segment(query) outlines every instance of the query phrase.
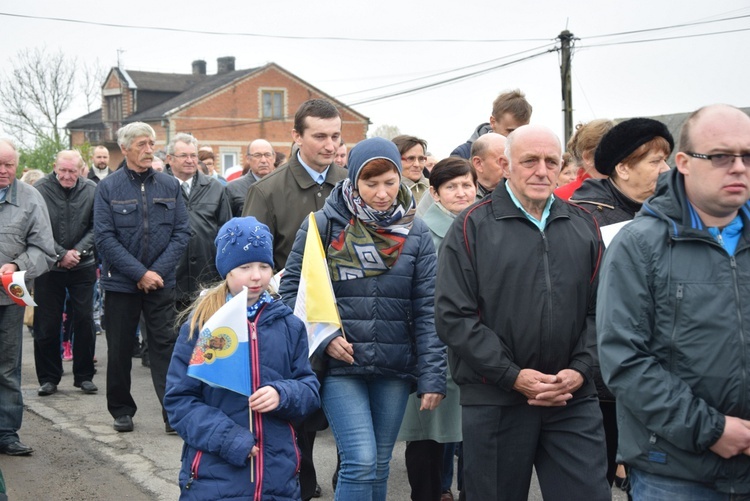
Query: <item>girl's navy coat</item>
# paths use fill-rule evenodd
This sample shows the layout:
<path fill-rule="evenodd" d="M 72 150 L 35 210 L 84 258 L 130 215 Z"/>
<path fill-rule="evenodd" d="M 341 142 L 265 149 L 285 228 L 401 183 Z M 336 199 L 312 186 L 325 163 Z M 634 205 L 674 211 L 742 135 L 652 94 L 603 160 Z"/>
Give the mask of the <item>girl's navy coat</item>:
<path fill-rule="evenodd" d="M 259 366 L 251 362 L 251 375 L 254 382 L 260 372 L 259 383 L 253 383 L 253 390 L 263 386 L 273 386 L 280 394 L 280 405 L 276 410 L 263 414 L 253 413 L 255 435 L 249 431 L 249 406 L 247 397 L 227 390 L 211 387 L 185 374 L 198 336 L 196 332 L 188 341 L 189 324 L 185 323 L 180 330 L 169 369 L 164 404 L 170 423 L 185 442 L 179 479 L 182 499 L 209 500 L 226 499 L 291 501 L 300 499 L 300 489 L 298 481 L 299 457 L 293 425 L 320 407 L 319 384 L 309 365 L 307 335 L 303 323 L 279 300 L 263 307 L 254 322 L 257 340 L 250 339 L 251 361 L 258 352 Z M 260 450 L 253 462 L 255 483 L 251 483 L 249 453 L 256 443 Z"/>

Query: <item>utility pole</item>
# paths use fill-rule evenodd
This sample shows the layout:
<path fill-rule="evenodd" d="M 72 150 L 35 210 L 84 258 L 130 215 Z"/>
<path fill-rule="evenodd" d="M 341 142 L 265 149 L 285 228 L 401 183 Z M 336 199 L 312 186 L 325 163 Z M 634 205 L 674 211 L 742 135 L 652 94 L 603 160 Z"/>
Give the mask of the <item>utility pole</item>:
<path fill-rule="evenodd" d="M 573 132 L 573 109 L 572 96 L 571 73 L 571 46 L 574 39 L 573 34 L 567 30 L 563 30 L 557 38 L 561 41 L 561 60 L 560 64 L 561 76 L 562 100 L 562 108 L 564 119 L 564 144 L 566 144 Z"/>

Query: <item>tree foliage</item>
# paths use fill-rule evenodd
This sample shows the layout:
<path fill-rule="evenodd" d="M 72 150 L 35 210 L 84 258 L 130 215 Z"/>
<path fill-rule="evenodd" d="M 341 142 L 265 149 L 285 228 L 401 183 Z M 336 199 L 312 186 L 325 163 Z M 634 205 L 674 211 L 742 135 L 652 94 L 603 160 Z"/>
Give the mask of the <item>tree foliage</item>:
<path fill-rule="evenodd" d="M 390 140 L 399 135 L 401 135 L 401 133 L 398 126 L 384 124 L 377 127 L 370 137 L 381 137 Z"/>
<path fill-rule="evenodd" d="M 38 142 L 42 146 L 49 146 L 49 142 L 59 146 L 67 143 L 66 133 L 61 127 L 60 116 L 69 109 L 77 94 L 76 59 L 67 57 L 61 50 L 51 54 L 44 48 L 20 50 L 12 61 L 13 70 L 0 80 L 0 104 L 3 109 L 0 115 L 0 123 L 25 147 L 34 147 Z"/>

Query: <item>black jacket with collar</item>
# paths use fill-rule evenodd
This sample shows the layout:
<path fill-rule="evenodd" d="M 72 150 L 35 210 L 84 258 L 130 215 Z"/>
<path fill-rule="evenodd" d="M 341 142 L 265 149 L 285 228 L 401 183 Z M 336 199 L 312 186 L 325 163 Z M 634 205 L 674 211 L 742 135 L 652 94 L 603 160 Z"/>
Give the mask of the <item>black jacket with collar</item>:
<path fill-rule="evenodd" d="M 232 217 L 229 198 L 224 187 L 220 182 L 197 171 L 192 179 L 189 197 L 182 193 L 188 215 L 190 230 L 190 237 L 187 247 L 178 261 L 177 270 L 176 296 L 178 300 L 190 300 L 200 289 L 221 279 L 215 265 L 216 248 L 214 241 L 220 227 Z M 165 172 L 173 175 L 170 165 L 165 165 Z"/>
<path fill-rule="evenodd" d="M 503 405 L 526 404 L 526 397 L 512 388 L 521 369 L 533 369 L 546 374 L 555 374 L 564 369 L 575 369 L 584 376 L 584 385 L 574 393 L 574 398 L 595 393 L 591 370 L 596 364 L 595 311 L 598 267 L 602 251 L 601 239 L 595 221 L 585 210 L 557 199 L 552 203 L 545 230 L 541 232 L 513 202 L 502 182 L 490 196 L 474 204 L 457 217 L 446 235 L 439 254 L 435 301 L 437 335 L 448 345 L 451 374 L 461 389 L 461 405 Z"/>
<path fill-rule="evenodd" d="M 36 182 L 34 186 L 44 199 L 48 209 L 54 240 L 54 245 L 57 261 L 63 258 L 67 251 L 75 248 L 80 254 L 80 261 L 71 271 L 95 265 L 93 219 L 93 208 L 96 185 L 93 181 L 79 177 L 74 187 L 67 189 L 60 184 L 56 174 L 52 172 Z M 51 271 L 65 272 L 70 270 L 57 266 L 52 266 Z"/>

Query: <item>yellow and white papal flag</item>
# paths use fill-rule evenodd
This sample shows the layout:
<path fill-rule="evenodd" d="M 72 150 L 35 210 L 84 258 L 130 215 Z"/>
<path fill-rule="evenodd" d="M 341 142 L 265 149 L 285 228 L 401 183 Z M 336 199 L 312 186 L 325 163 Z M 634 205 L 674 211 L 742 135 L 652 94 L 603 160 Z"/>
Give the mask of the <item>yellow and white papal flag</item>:
<path fill-rule="evenodd" d="M 310 214 L 298 290 L 294 313 L 299 318 L 305 323 L 307 329 L 310 355 L 314 353 L 320 345 L 339 335 L 341 324 L 325 255 L 316 221 L 313 213 Z"/>

